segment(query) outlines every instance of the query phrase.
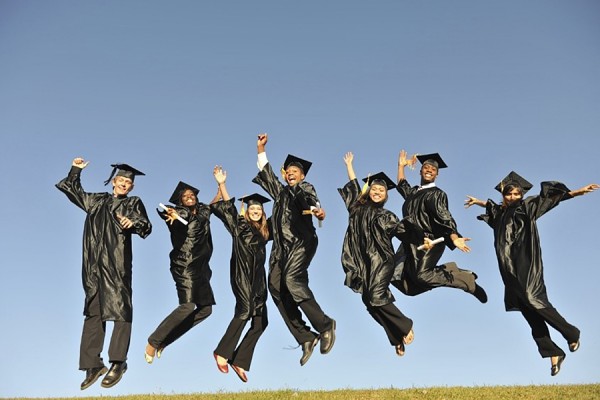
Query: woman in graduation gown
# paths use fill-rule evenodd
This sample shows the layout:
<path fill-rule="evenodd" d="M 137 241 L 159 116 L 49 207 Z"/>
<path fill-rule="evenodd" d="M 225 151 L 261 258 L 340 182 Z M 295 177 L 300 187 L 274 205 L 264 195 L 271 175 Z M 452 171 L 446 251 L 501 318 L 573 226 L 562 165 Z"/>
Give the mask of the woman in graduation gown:
<path fill-rule="evenodd" d="M 240 198 L 242 202 L 241 216 L 234 204 L 235 198 L 230 198 L 226 188 L 226 172 L 216 166 L 213 172 L 223 201 L 215 202 L 212 206 L 214 214 L 222 221 L 233 239 L 230 266 L 230 278 L 232 290 L 236 299 L 234 315 L 224 335 L 216 347 L 214 354 L 218 369 L 224 373 L 228 373 L 228 362 L 242 381 L 246 382 L 256 344 L 268 325 L 266 302 L 267 298 L 266 273 L 264 267 L 266 259 L 266 244 L 271 238 L 268 221 L 262 204 L 271 201 L 257 193 Z M 252 322 L 250 328 L 239 343 L 241 335 L 248 321 Z M 248 207 L 244 213 L 244 201 Z"/>
<path fill-rule="evenodd" d="M 520 311 L 530 326 L 540 354 L 543 358 L 551 358 L 551 376 L 558 374 L 566 355 L 562 349 L 551 340 L 548 324 L 557 330 L 567 342 L 570 351 L 574 353 L 579 347 L 580 330 L 564 319 L 552 305 L 548 298 L 543 277 L 543 267 L 539 237 L 536 220 L 565 200 L 588 193 L 600 188 L 596 183 L 571 192 L 563 183 L 551 181 L 541 183 L 541 191 L 539 195 L 522 198 L 532 185 L 513 171 L 494 188 L 503 194 L 502 204 L 498 205 L 492 200 L 483 201 L 468 195 L 464 206 L 478 205 L 486 208 L 486 213 L 477 217 L 489 225 L 494 231 L 494 244 L 501 276 L 505 286 L 505 294 L 504 299 L 506 311 Z"/>
<path fill-rule="evenodd" d="M 364 179 L 366 192 L 362 193 L 353 168 L 353 155 L 350 151 L 344 156 L 349 182 L 338 191 L 344 201 L 349 213 L 348 227 L 344 239 L 341 261 L 346 276 L 344 284 L 362 295 L 362 300 L 373 319 L 382 326 L 397 355 L 402 356 L 405 352 L 405 345 L 413 342 L 414 334 L 412 329 L 413 321 L 402 313 L 394 304 L 395 300 L 389 288 L 394 271 L 394 248 L 392 242 L 392 238 L 423 244 L 424 237 L 422 231 L 405 220 L 401 220 L 392 212 L 384 208 L 388 195 L 388 190 L 394 188 L 395 184 L 382 172 Z M 427 238 L 428 248 L 431 241 Z"/>
<path fill-rule="evenodd" d="M 166 317 L 149 337 L 145 352 L 146 361 L 151 364 L 155 355 L 159 357 L 165 347 L 172 343 L 196 325 L 211 315 L 213 306 L 215 302 L 210 282 L 212 273 L 209 263 L 213 249 L 212 237 L 210 229 L 210 220 L 211 210 L 209 205 L 199 202 L 197 196 L 200 190 L 180 180 L 169 201 L 176 207 L 166 207 L 168 210 L 157 210 L 160 217 L 164 220 L 170 232 L 171 242 L 173 248 L 169 255 L 170 261 L 170 270 L 176 285 L 179 306 Z M 218 193 L 213 200 L 217 199 Z"/>

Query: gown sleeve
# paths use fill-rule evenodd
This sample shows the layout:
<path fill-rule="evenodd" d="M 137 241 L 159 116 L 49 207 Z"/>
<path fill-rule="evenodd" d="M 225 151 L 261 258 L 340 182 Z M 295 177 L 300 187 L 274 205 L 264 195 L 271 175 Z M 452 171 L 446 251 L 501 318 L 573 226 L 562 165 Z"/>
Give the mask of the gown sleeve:
<path fill-rule="evenodd" d="M 539 195 L 530 197 L 524 200 L 529 214 L 532 218 L 536 220 L 555 207 L 562 201 L 573 197 L 569 194 L 570 191 L 563 183 L 554 181 L 541 182 L 541 190 Z"/>
<path fill-rule="evenodd" d="M 353 179 L 346 183 L 346 185 L 342 188 L 337 188 L 338 192 L 341 196 L 345 203 L 347 209 L 349 209 L 351 205 L 355 203 L 358 199 L 360 197 L 361 189 L 357 179 Z"/>
<path fill-rule="evenodd" d="M 234 204 L 235 202 L 235 198 L 231 198 L 230 200 L 223 200 L 212 204 L 211 208 L 215 216 L 221 220 L 227 230 L 232 236 L 236 234 L 237 225 L 238 217 L 238 212 Z"/>
<path fill-rule="evenodd" d="M 81 185 L 80 178 L 82 169 L 74 166 L 72 166 L 67 177 L 62 180 L 55 185 L 60 191 L 64 193 L 71 202 L 87 213 L 91 210 L 94 200 L 99 194 L 91 194 L 84 191 Z"/>
<path fill-rule="evenodd" d="M 270 198 L 276 199 L 278 195 L 283 188 L 283 184 L 279 180 L 273 171 L 270 163 L 267 163 L 263 168 L 256 176 L 252 181 L 260 186 L 272 197 Z"/>

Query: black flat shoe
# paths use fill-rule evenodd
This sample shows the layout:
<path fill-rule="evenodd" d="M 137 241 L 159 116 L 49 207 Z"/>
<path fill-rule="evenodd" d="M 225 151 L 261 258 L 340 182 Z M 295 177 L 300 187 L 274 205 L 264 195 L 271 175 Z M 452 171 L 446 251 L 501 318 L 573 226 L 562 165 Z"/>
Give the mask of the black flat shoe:
<path fill-rule="evenodd" d="M 485 291 L 482 287 L 477 284 L 476 285 L 475 290 L 472 294 L 482 303 L 487 303 L 488 299 L 487 295 Z"/>
<path fill-rule="evenodd" d="M 335 342 L 335 337 L 336 321 L 332 319 L 332 327 L 328 330 L 324 332 L 319 336 L 321 336 L 320 351 L 321 354 L 327 354 L 332 348 Z"/>
<path fill-rule="evenodd" d="M 123 375 L 127 369 L 127 362 L 118 362 L 120 363 L 114 362 L 110 369 L 102 381 L 101 386 L 105 388 L 109 388 L 117 384 L 121 379 Z"/>
<path fill-rule="evenodd" d="M 305 365 L 311 356 L 315 347 L 319 340 L 319 336 L 315 336 L 315 338 L 311 341 L 306 342 L 302 344 L 303 355 L 302 356 L 300 360 L 300 364 L 301 366 Z"/>
<path fill-rule="evenodd" d="M 87 369 L 86 372 L 86 377 L 82 383 L 81 384 L 81 390 L 85 390 L 86 389 L 95 383 L 99 377 L 100 377 L 105 374 L 108 370 L 105 366 L 100 366 L 102 367 L 98 367 Z"/>
<path fill-rule="evenodd" d="M 577 341 L 569 344 L 569 348 L 570 352 L 575 352 L 579 349 L 580 345 L 580 340 L 578 339 Z"/>
<path fill-rule="evenodd" d="M 565 356 L 558 356 L 558 358 L 556 364 L 553 364 L 551 368 L 551 376 L 556 376 L 560 371 L 561 366 L 565 358 Z"/>

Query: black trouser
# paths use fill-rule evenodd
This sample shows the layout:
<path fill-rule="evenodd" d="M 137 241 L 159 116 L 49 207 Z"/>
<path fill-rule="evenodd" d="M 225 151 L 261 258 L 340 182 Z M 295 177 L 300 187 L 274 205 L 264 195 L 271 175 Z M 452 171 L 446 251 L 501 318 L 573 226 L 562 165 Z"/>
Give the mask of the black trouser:
<path fill-rule="evenodd" d="M 148 337 L 148 343 L 157 349 L 166 347 L 172 343 L 196 325 L 204 320 L 212 314 L 212 305 L 198 306 L 194 303 L 182 303 L 163 320 L 152 334 Z"/>
<path fill-rule="evenodd" d="M 234 317 L 231 321 L 224 335 L 215 349 L 215 353 L 229 360 L 230 363 L 240 367 L 247 371 L 250 370 L 251 363 L 256 345 L 260 337 L 265 330 L 268 324 L 266 305 L 262 308 L 262 315 L 255 316 L 250 319 L 251 323 L 250 328 L 238 346 L 238 342 L 248 320 L 238 318 Z"/>
<path fill-rule="evenodd" d="M 106 330 L 106 321 L 102 321 L 99 298 L 95 294 L 90 303 L 88 309 L 89 314 L 85 317 L 81 339 L 80 350 L 79 369 L 82 370 L 105 366 L 101 355 L 103 348 Z M 110 363 L 126 361 L 130 342 L 131 332 L 131 322 L 117 321 L 113 321 L 114 323 L 108 354 Z"/>
<path fill-rule="evenodd" d="M 470 293 L 475 292 L 475 276 L 472 271 L 461 269 L 454 262 L 450 262 L 440 265 L 436 265 L 442 256 L 446 246 L 442 244 L 435 246 L 427 252 L 417 249 L 418 245 L 408 244 L 402 244 L 400 251 L 397 257 L 401 259 L 405 256 L 404 263 L 404 271 L 401 283 L 393 280 L 392 284 L 405 294 L 412 296 L 422 293 L 437 287 L 447 287 L 460 289 Z"/>
<path fill-rule="evenodd" d="M 299 345 L 312 340 L 317 336 L 311 329 L 302 318 L 302 312 L 304 313 L 314 329 L 322 333 L 332 328 L 332 319 L 325 314 L 314 298 L 314 296 L 308 287 L 308 265 L 314 255 L 314 247 L 311 251 L 303 252 L 298 251 L 291 253 L 295 260 L 289 261 L 299 264 L 297 265 L 305 264 L 306 268 L 295 268 L 294 271 L 295 276 L 283 276 L 280 268 L 276 267 L 271 270 L 269 274 L 269 291 L 273 300 L 285 323 Z M 297 285 L 304 285 L 304 292 L 309 293 L 309 298 L 298 302 L 295 301 L 286 284 L 287 280 L 292 281 Z"/>
<path fill-rule="evenodd" d="M 531 328 L 532 336 L 537 345 L 540 355 L 544 358 L 556 356 L 565 356 L 564 351 L 552 341 L 548 327 L 549 325 L 559 332 L 568 343 L 573 343 L 578 341 L 580 336 L 580 330 L 576 327 L 570 324 L 560 315 L 556 309 L 552 307 L 540 309 L 535 309 L 530 307 L 520 300 L 519 305 L 521 312 Z"/>
<path fill-rule="evenodd" d="M 410 331 L 413 325 L 413 321 L 407 317 L 392 303 L 381 306 L 371 306 L 368 300 L 362 299 L 367 309 L 367 310 L 374 320 L 382 326 L 386 334 L 391 345 L 396 346 L 402 343 L 403 339 Z"/>

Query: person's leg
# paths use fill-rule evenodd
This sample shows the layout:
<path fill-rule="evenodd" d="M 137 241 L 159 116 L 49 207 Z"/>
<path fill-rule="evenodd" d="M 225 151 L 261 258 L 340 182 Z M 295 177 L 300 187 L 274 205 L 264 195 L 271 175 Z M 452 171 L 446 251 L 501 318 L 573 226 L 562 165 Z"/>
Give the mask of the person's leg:
<path fill-rule="evenodd" d="M 84 321 L 81 339 L 80 347 L 79 370 L 85 370 L 104 366 L 103 360 L 101 354 L 103 347 L 105 335 L 105 324 L 101 319 L 98 295 L 94 295 L 88 309 L 89 315 L 86 316 Z"/>
<path fill-rule="evenodd" d="M 265 330 L 268 324 L 267 311 L 266 313 L 266 305 L 262 311 L 262 315 L 254 316 L 251 320 L 251 324 L 250 328 L 240 343 L 232 360 L 232 364 L 236 365 L 247 371 L 250 370 L 251 363 L 257 342 Z"/>
<path fill-rule="evenodd" d="M 194 312 L 196 305 L 193 303 L 182 303 L 166 317 L 149 337 L 148 342 L 155 349 L 161 348 L 166 346 L 164 343 L 168 336 L 172 335 L 186 319 Z"/>
<path fill-rule="evenodd" d="M 567 322 L 558 312 L 555 308 L 551 307 L 537 310 L 547 323 L 560 333 L 570 346 L 570 347 L 578 342 L 580 337 L 580 330 L 576 327 Z"/>
<path fill-rule="evenodd" d="M 214 352 L 216 354 L 228 360 L 232 360 L 234 356 L 235 349 L 238 343 L 247 321 L 239 318 L 234 317 L 230 322 L 223 336 L 219 342 Z"/>
<path fill-rule="evenodd" d="M 410 333 L 413 325 L 413 321 L 407 317 L 392 303 L 381 306 L 373 306 L 366 304 L 367 310 L 374 320 L 382 326 L 386 334 L 391 345 L 396 346 L 404 343 L 403 339 Z"/>
<path fill-rule="evenodd" d="M 565 356 L 565 352 L 552 341 L 548 328 L 543 317 L 539 314 L 538 310 L 535 310 L 522 303 L 520 305 L 521 312 L 531 328 L 532 336 L 537 345 L 540 355 L 544 358 L 559 356 Z"/>
<path fill-rule="evenodd" d="M 130 343 L 132 322 L 118 321 L 114 321 L 113 330 L 109 347 L 109 362 L 114 363 L 123 362 L 127 360 L 127 356 Z"/>
<path fill-rule="evenodd" d="M 212 305 L 207 305 L 203 306 L 195 305 L 196 307 L 189 316 L 183 319 L 183 321 L 171 331 L 164 340 L 161 349 L 171 344 L 182 336 L 190 330 L 195 326 L 203 321 L 207 318 L 212 314 Z"/>

